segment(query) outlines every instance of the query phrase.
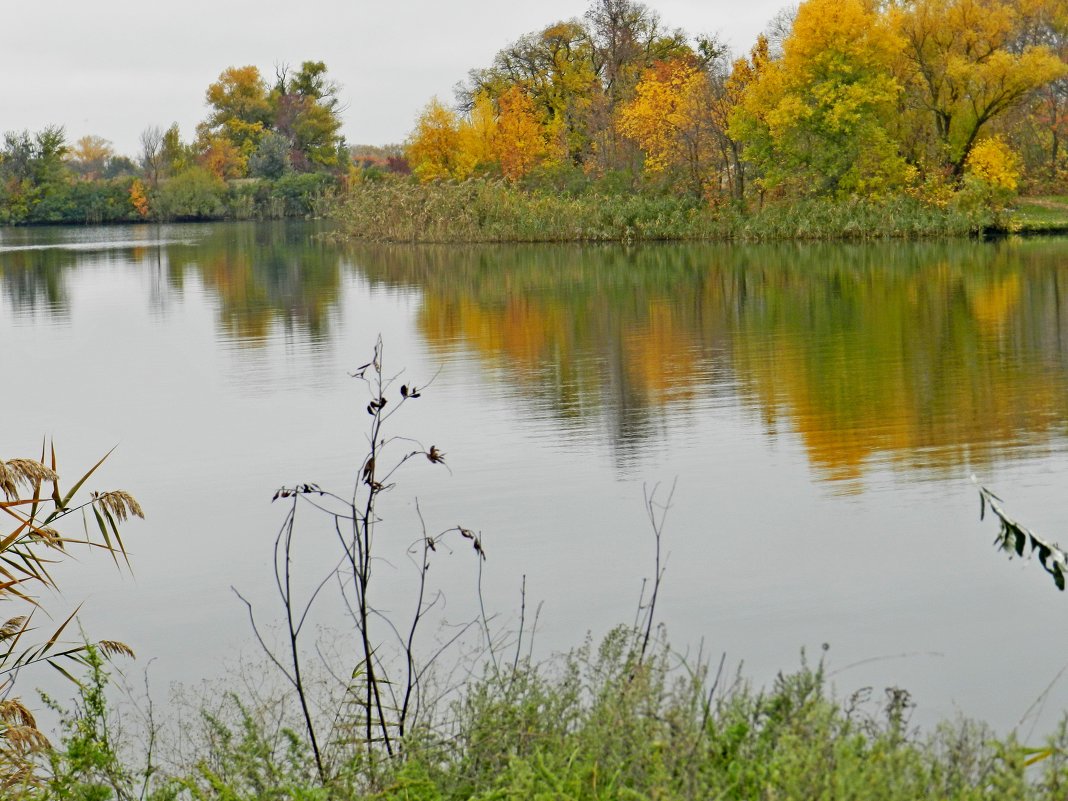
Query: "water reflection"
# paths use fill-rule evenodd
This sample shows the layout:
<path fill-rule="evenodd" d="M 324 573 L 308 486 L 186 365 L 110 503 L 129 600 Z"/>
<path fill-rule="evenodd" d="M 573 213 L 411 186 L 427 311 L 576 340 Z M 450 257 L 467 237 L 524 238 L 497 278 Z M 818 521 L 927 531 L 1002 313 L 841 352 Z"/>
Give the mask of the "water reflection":
<path fill-rule="evenodd" d="M 153 271 L 152 304 L 180 298 L 190 280 L 216 300 L 217 338 L 250 354 L 280 330 L 325 350 L 337 332 L 349 277 L 420 296 L 419 335 L 440 359 L 475 359 L 497 388 L 536 419 L 549 420 L 566 433 L 604 429 L 621 465 L 664 440 L 667 428 L 690 415 L 715 415 L 724 404 L 742 409 L 763 424 L 768 437 L 794 431 L 821 478 L 856 483 L 876 463 L 937 475 L 1062 445 L 1068 400 L 1064 291 L 1068 273 L 1068 240 L 859 245 L 593 247 L 559 246 L 442 247 L 372 246 L 337 248 L 311 236 L 307 225 L 130 226 L 94 236 L 84 228 L 4 233 L 0 237 L 0 292 L 18 314 L 40 311 L 61 319 L 69 311 L 68 286 L 71 271 L 113 259 Z"/>
<path fill-rule="evenodd" d="M 339 297 L 341 272 L 339 253 L 312 235 L 307 225 L 279 224 L 221 226 L 193 245 L 165 246 L 167 279 L 173 288 L 180 289 L 192 274 L 218 297 L 220 324 L 228 336 L 249 344 L 262 343 L 276 324 L 314 342 L 324 342 L 329 339 Z"/>
<path fill-rule="evenodd" d="M 246 344 L 262 343 L 275 324 L 314 341 L 327 341 L 339 296 L 341 269 L 338 251 L 320 242 L 309 225 L 288 223 L 187 226 L 124 226 L 78 229 L 70 228 L 6 229 L 0 237 L 0 283 L 13 308 L 20 314 L 40 309 L 56 317 L 69 311 L 67 272 L 81 266 L 90 267 L 113 262 L 154 269 L 168 287 L 180 294 L 189 279 L 195 277 L 219 300 L 219 323 L 225 334 Z M 153 303 L 164 304 L 162 286 L 153 285 Z"/>
<path fill-rule="evenodd" d="M 942 473 L 980 465 L 1014 451 L 1048 447 L 1052 436 L 1064 433 L 1068 380 L 1063 326 L 1066 242 L 1036 241 L 989 244 L 974 242 L 739 247 L 669 246 L 637 249 L 560 247 L 471 249 L 390 247 L 361 249 L 356 260 L 373 280 L 420 287 L 425 299 L 418 325 L 431 345 L 444 352 L 470 348 L 514 387 L 517 400 L 554 410 L 565 422 L 607 416 L 619 447 L 632 453 L 658 431 L 657 421 L 686 408 L 711 413 L 715 399 L 732 393 L 763 420 L 770 435 L 785 427 L 799 434 L 813 466 L 826 479 L 856 481 L 873 460 Z"/>
<path fill-rule="evenodd" d="M 22 250 L 0 254 L 0 289 L 18 315 L 31 316 L 40 311 L 54 318 L 65 318 L 69 313 L 70 301 L 64 272 L 75 266 L 77 260 L 68 252 L 57 250 Z"/>

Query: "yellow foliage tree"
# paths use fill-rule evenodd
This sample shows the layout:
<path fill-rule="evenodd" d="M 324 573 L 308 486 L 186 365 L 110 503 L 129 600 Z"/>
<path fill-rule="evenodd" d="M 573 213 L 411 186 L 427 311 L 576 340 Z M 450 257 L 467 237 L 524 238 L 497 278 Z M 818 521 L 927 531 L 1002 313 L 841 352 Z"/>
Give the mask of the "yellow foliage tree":
<path fill-rule="evenodd" d="M 239 178 L 245 175 L 247 167 L 248 155 L 244 152 L 230 139 L 224 136 L 218 135 L 208 137 L 200 143 L 201 151 L 198 158 L 200 165 L 217 177 L 223 180 Z"/>
<path fill-rule="evenodd" d="M 217 124 L 232 116 L 236 116 L 245 120 L 266 122 L 270 115 L 270 106 L 267 88 L 258 69 L 254 65 L 239 67 L 229 67 L 222 72 L 217 81 L 210 84 L 206 92 L 206 100 L 213 109 L 213 122 Z"/>
<path fill-rule="evenodd" d="M 531 100 L 540 120 L 554 134 L 554 144 L 573 158 L 579 157 L 589 150 L 596 125 L 594 119 L 601 97 L 590 31 L 577 21 L 555 23 L 538 32 L 526 35 L 497 54 L 491 67 L 472 71 L 469 78 L 468 95 L 472 99 L 483 93 L 499 105 L 501 98 L 518 86 Z"/>
<path fill-rule="evenodd" d="M 142 219 L 147 217 L 150 209 L 144 186 L 140 179 L 136 179 L 130 184 L 129 194 L 130 202 L 134 209 Z"/>
<path fill-rule="evenodd" d="M 795 190 L 870 195 L 906 182 L 910 174 L 889 132 L 901 89 L 891 72 L 903 45 L 886 20 L 863 0 L 808 0 L 799 7 L 791 33 L 784 42 L 782 59 L 764 61 L 758 74 L 747 83 L 741 104 L 731 117 L 731 136 L 744 142 L 746 157 L 762 171 L 765 186 L 792 185 Z"/>
<path fill-rule="evenodd" d="M 415 175 L 423 182 L 453 178 L 462 172 L 460 153 L 461 148 L 460 121 L 456 113 L 447 108 L 435 97 L 425 108 L 417 120 L 416 125 L 405 146 L 405 156 Z"/>
<path fill-rule="evenodd" d="M 197 128 L 198 138 L 196 146 L 201 164 L 220 178 L 238 178 L 246 175 L 248 162 L 271 124 L 273 112 L 269 90 L 256 66 L 228 67 L 221 73 L 218 80 L 210 84 L 206 92 L 206 100 L 212 112 Z"/>
<path fill-rule="evenodd" d="M 1019 158 L 1000 136 L 981 139 L 972 149 L 966 163 L 966 174 L 971 176 L 996 189 L 1011 192 L 1017 189 L 1019 178 Z"/>
<path fill-rule="evenodd" d="M 495 162 L 494 142 L 498 132 L 497 118 L 493 103 L 485 92 L 480 92 L 476 97 L 467 119 L 460 121 L 457 163 L 454 171 L 455 177 L 463 179 L 470 176 L 478 168 Z"/>
<path fill-rule="evenodd" d="M 700 196 L 708 183 L 714 176 L 710 174 L 715 152 L 710 84 L 706 73 L 694 64 L 684 60 L 674 60 L 647 70 L 636 87 L 634 99 L 621 108 L 617 125 L 620 133 L 636 142 L 645 154 L 644 170 L 648 174 L 658 174 L 670 170 L 681 171 L 690 190 Z"/>
<path fill-rule="evenodd" d="M 958 201 L 966 207 L 970 205 L 983 207 L 997 211 L 1004 209 L 1016 195 L 1020 174 L 1020 158 L 1000 136 L 980 139 L 972 148 L 965 164 L 963 188 Z"/>
<path fill-rule="evenodd" d="M 93 135 L 87 135 L 78 139 L 68 156 L 74 164 L 77 171 L 85 178 L 91 180 L 99 178 L 103 172 L 107 162 L 114 154 L 111 142 L 101 137 Z"/>
<path fill-rule="evenodd" d="M 1028 18 L 1023 7 L 1025 0 L 906 0 L 890 14 L 904 42 L 902 74 L 910 104 L 928 112 L 938 150 L 932 157 L 949 168 L 955 176 L 961 175 L 983 128 L 992 120 L 1018 104 L 1035 90 L 1066 74 L 1068 67 L 1044 45 L 1021 46 L 1020 33 Z"/>
<path fill-rule="evenodd" d="M 499 113 L 497 118 L 495 134 L 492 141 L 492 152 L 504 176 L 511 181 L 518 180 L 527 174 L 536 166 L 549 159 L 552 154 L 547 138 L 547 130 L 538 117 L 532 98 L 518 86 L 512 86 L 498 98 Z"/>

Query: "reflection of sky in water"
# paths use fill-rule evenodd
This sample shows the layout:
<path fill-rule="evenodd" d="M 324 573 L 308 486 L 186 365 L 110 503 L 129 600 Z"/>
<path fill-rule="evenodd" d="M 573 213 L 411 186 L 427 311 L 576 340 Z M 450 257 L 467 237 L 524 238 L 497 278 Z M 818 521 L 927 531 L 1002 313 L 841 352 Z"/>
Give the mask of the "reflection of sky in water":
<path fill-rule="evenodd" d="M 110 242 L 68 242 L 51 244 L 31 245 L 17 245 L 7 246 L 0 244 L 0 254 L 28 251 L 63 250 L 89 253 L 104 252 L 112 250 L 122 250 L 143 247 L 158 247 L 176 245 L 194 245 L 196 240 L 157 239 L 155 240 L 122 240 Z"/>
<path fill-rule="evenodd" d="M 139 225 L 66 227 L 54 226 L 27 228 L 0 228 L 0 253 L 33 250 L 57 249 L 92 252 L 113 249 L 179 244 L 193 244 L 210 232 L 212 226 L 203 226 L 201 230 L 189 225 L 155 224 Z"/>
<path fill-rule="evenodd" d="M 1058 325 L 1061 253 L 1048 244 L 1006 251 L 964 242 L 960 258 L 945 247 L 795 250 L 803 268 L 791 269 L 787 249 L 662 248 L 616 256 L 611 249 L 489 249 L 438 263 L 416 248 L 338 252 L 291 226 L 176 227 L 166 237 L 196 245 L 0 253 L 0 327 L 5 373 L 27 389 L 7 398 L 0 434 L 4 458 L 37 452 L 43 433 L 56 437 L 62 465 L 85 466 L 119 443 L 99 482 L 134 490 L 149 516 L 129 532 L 136 577 L 124 580 L 95 558 L 63 568 L 68 600 L 88 599 L 86 625 L 130 642 L 155 663 L 156 682 L 212 676 L 248 633 L 244 611 L 228 589 L 235 584 L 271 614 L 269 560 L 280 511 L 268 502 L 277 486 L 308 480 L 341 489 L 349 486 L 365 442 L 366 400 L 351 373 L 382 334 L 388 369 L 429 390 L 398 419 L 398 432 L 446 451 L 451 472 L 413 462 L 384 501 L 382 596 L 386 608 L 403 608 L 404 549 L 418 530 L 413 496 L 432 528 L 463 524 L 483 532 L 487 553 L 486 605 L 514 621 L 521 577 L 527 575 L 529 602 L 545 600 L 538 646 L 547 653 L 632 617 L 641 579 L 651 572 L 651 541 L 641 505 L 643 487 L 680 481 L 666 529 L 667 567 L 662 616 L 679 646 L 698 642 L 746 663 L 759 682 L 796 663 L 799 648 L 828 642 L 839 689 L 898 684 L 915 691 L 923 723 L 959 708 L 1005 726 L 1014 722 L 1061 667 L 1059 654 L 1036 647 L 1059 622 L 1055 597 L 1041 571 L 993 552 L 968 476 L 975 468 L 1019 516 L 1051 536 L 1065 527 L 1065 334 Z M 450 622 L 466 619 L 471 566 L 458 550 L 434 577 L 448 589 Z M 17 232 L 21 245 L 91 236 L 86 229 Z M 149 234 L 98 228 L 120 244 Z M 1056 687 L 1050 710 L 1068 704 L 1068 687 Z M 1035 680 L 1004 686 L 1002 677 L 1022 671 Z M 61 298 L 62 307 L 32 306 L 34 297 Z M 314 553 L 329 539 L 309 538 Z M 978 254 L 981 271 L 963 263 Z"/>

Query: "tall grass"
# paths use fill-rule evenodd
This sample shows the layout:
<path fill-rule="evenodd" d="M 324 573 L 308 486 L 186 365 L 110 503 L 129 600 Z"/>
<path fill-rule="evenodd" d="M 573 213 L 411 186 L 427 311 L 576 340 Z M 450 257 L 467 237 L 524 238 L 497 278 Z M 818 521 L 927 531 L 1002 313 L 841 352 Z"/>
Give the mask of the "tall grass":
<path fill-rule="evenodd" d="M 981 232 L 987 223 L 982 214 L 940 208 L 904 195 L 883 200 L 846 202 L 812 199 L 769 203 L 760 211 L 750 211 L 731 206 L 712 208 L 693 198 L 635 193 L 573 195 L 524 190 L 500 181 L 473 180 L 462 183 L 417 184 L 406 179 L 359 183 L 336 199 L 329 213 L 338 223 L 341 236 L 374 241 L 413 242 L 532 242 L 696 240 L 741 241 L 909 238 L 971 235 Z"/>
<path fill-rule="evenodd" d="M 314 800 L 443 801 L 538 799 L 601 801 L 620 799 L 721 799 L 725 801 L 788 799 L 852 799 L 860 801 L 1063 799 L 1068 788 L 1068 728 L 1064 723 L 1050 739 L 1052 756 L 1029 768 L 1030 753 L 1011 736 L 999 737 L 982 724 L 957 719 L 924 734 L 909 725 L 910 696 L 897 688 L 839 698 L 829 690 L 822 661 L 779 675 L 770 687 L 759 690 L 701 660 L 688 664 L 658 637 L 644 658 L 638 658 L 640 631 L 621 626 L 596 647 L 590 642 L 541 664 L 523 658 L 472 679 L 405 740 L 403 751 L 372 779 L 359 753 L 324 786 L 299 725 L 285 726 L 278 708 L 224 694 L 202 715 L 199 726 L 184 722 L 184 747 L 157 752 L 157 771 L 144 786 L 135 784 L 138 760 L 125 767 L 97 750 L 87 762 L 82 738 L 64 738 L 64 749 L 52 756 L 52 780 L 40 799 L 75 798 L 48 790 L 79 788 L 78 798 L 178 799 L 250 801 Z M 90 719 L 64 725 L 69 732 L 98 731 Z M 103 712 L 82 703 L 77 714 L 102 716 Z M 99 750 L 105 741 L 97 736 L 91 743 Z"/>
<path fill-rule="evenodd" d="M 38 786 L 37 761 L 51 747 L 30 710 L 14 693 L 21 672 L 48 665 L 73 680 L 70 670 L 92 664 L 89 657 L 133 656 L 130 647 L 117 640 L 102 640 L 92 646 L 83 638 L 73 642 L 66 633 L 78 609 L 42 630 L 41 617 L 48 617 L 36 594 L 42 591 L 57 592 L 62 588 L 55 577 L 56 567 L 74 549 L 83 547 L 107 552 L 117 565 L 128 556 L 118 529 L 130 517 L 144 517 L 138 501 L 126 491 L 80 492 L 111 452 L 72 482 L 60 475 L 55 448 L 43 448 L 39 459 L 0 459 L 0 530 L 0 798 L 21 788 L 28 791 Z"/>

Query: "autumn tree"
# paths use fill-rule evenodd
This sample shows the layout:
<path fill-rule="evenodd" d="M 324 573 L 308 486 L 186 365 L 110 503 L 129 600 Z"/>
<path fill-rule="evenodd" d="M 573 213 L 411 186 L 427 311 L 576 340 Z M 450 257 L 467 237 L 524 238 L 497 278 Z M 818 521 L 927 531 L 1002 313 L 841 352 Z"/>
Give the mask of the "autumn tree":
<path fill-rule="evenodd" d="M 260 168 L 269 161 L 277 166 L 280 137 L 288 143 L 288 164 L 298 171 L 345 170 L 348 166 L 348 153 L 341 133 L 339 86 L 327 77 L 327 68 L 323 62 L 306 61 L 293 73 L 285 66 L 278 67 L 274 86 L 269 86 L 255 66 L 227 68 L 208 88 L 206 96 L 210 114 L 198 127 L 197 147 L 200 153 L 200 162 L 221 178 L 247 175 L 249 162 L 259 151 L 269 132 L 275 135 L 258 161 Z"/>
<path fill-rule="evenodd" d="M 723 192 L 740 199 L 744 191 L 744 166 L 741 156 L 741 145 L 729 132 L 730 119 L 754 73 L 747 59 L 740 59 L 730 66 L 726 48 L 713 38 L 700 42 L 701 54 L 659 63 L 647 71 L 636 87 L 633 100 L 623 106 L 618 116 L 618 127 L 621 133 L 639 143 L 645 155 L 644 169 L 647 174 L 662 175 L 697 196 L 713 196 Z M 766 41 L 761 39 L 764 55 L 766 61 Z"/>
<path fill-rule="evenodd" d="M 115 155 L 111 142 L 101 137 L 93 135 L 86 135 L 77 140 L 68 155 L 75 173 L 88 180 L 99 179 L 104 172 L 110 159 Z"/>
<path fill-rule="evenodd" d="M 222 72 L 218 80 L 210 84 L 206 92 L 206 101 L 210 109 L 209 115 L 198 127 L 198 144 L 205 156 L 204 161 L 213 164 L 212 171 L 223 177 L 217 166 L 227 162 L 227 170 L 236 169 L 239 174 L 243 174 L 248 159 L 255 151 L 261 137 L 271 124 L 274 110 L 270 101 L 268 88 L 256 66 L 228 67 Z M 232 169 L 229 165 L 232 155 L 238 160 Z"/>
<path fill-rule="evenodd" d="M 985 126 L 1040 88 L 1067 73 L 1064 63 L 1044 44 L 1028 44 L 1015 48 L 1027 17 L 1021 10 L 1028 0 L 905 0 L 891 15 L 904 44 L 902 74 L 909 104 L 927 113 L 933 133 L 934 153 L 921 154 L 946 167 L 955 176 L 961 176 L 970 153 Z"/>
<path fill-rule="evenodd" d="M 462 108 L 470 109 L 477 94 L 484 93 L 498 105 L 501 97 L 516 85 L 531 99 L 547 130 L 547 135 L 564 153 L 565 161 L 596 171 L 630 166 L 635 152 L 633 144 L 616 136 L 615 117 L 619 105 L 630 100 L 643 72 L 658 62 L 695 55 L 682 31 L 665 29 L 655 11 L 633 0 L 594 0 L 582 20 L 561 21 L 519 38 L 516 42 L 497 53 L 490 67 L 473 70 L 459 93 Z"/>
<path fill-rule="evenodd" d="M 993 126 L 1019 149 L 1028 170 L 1034 179 L 1052 182 L 1063 176 L 1066 153 L 1064 145 L 1068 138 L 1068 75 L 1063 75 L 1042 86 L 1015 109 L 1006 113 L 1002 119 L 994 122 Z M 1030 45 L 1044 45 L 1063 62 L 1068 62 L 1068 0 L 1020 0 L 1022 26 L 1014 50 L 1019 51 Z"/>
<path fill-rule="evenodd" d="M 764 64 L 759 75 L 746 89 L 741 104 L 731 118 L 731 135 L 745 143 L 745 157 L 759 169 L 765 187 L 788 186 L 799 192 L 814 191 L 843 195 L 876 193 L 903 184 L 909 173 L 889 132 L 901 90 L 891 71 L 902 44 L 888 23 L 863 0 L 809 0 L 800 6 L 790 35 L 783 44 L 783 57 Z"/>
<path fill-rule="evenodd" d="M 464 177 L 465 166 L 459 158 L 460 150 L 460 121 L 457 114 L 434 97 L 420 115 L 405 147 L 405 156 L 415 175 L 423 182 L 452 178 Z"/>
<path fill-rule="evenodd" d="M 713 171 L 718 166 L 715 130 L 711 113 L 711 84 L 708 75 L 691 61 L 676 60 L 662 63 L 647 71 L 636 87 L 633 100 L 621 108 L 618 126 L 621 133 L 637 142 L 645 154 L 644 171 L 651 175 L 675 173 L 694 195 L 701 196 L 718 177 Z"/>
<path fill-rule="evenodd" d="M 344 141 L 340 135 L 341 121 L 340 86 L 327 77 L 327 69 L 324 62 L 305 61 L 292 76 L 284 66 L 277 68 L 276 82 L 270 96 L 273 113 L 271 128 L 275 133 L 288 139 L 291 144 L 289 159 L 294 168 L 302 172 L 325 168 L 345 168 L 347 159 Z"/>
<path fill-rule="evenodd" d="M 539 32 L 525 35 L 497 53 L 490 67 L 470 71 L 467 84 L 459 91 L 461 107 L 471 109 L 477 97 L 484 96 L 496 104 L 516 86 L 530 99 L 543 121 L 554 132 L 572 160 L 580 161 L 588 152 L 592 134 L 592 110 L 598 90 L 589 32 L 578 22 L 561 22 L 548 26 Z"/>
<path fill-rule="evenodd" d="M 978 200 L 986 208 L 1003 208 L 1015 196 L 1019 181 L 1019 158 L 1000 137 L 989 137 L 978 140 L 970 152 L 965 165 L 964 188 L 965 200 L 971 199 Z"/>
<path fill-rule="evenodd" d="M 748 57 L 736 58 L 727 69 L 722 66 L 725 53 L 711 62 L 710 75 L 712 86 L 709 109 L 722 157 L 726 177 L 733 197 L 740 202 L 745 196 L 747 180 L 747 164 L 742 157 L 743 143 L 731 133 L 731 121 L 736 111 L 741 105 L 749 86 L 757 81 L 771 62 L 770 41 L 766 36 L 760 34 Z"/>
<path fill-rule="evenodd" d="M 504 176 L 513 181 L 523 177 L 532 169 L 550 156 L 551 152 L 547 137 L 547 129 L 540 121 L 532 99 L 517 86 L 513 86 L 498 99 L 499 111 L 492 140 L 492 152 Z"/>
<path fill-rule="evenodd" d="M 594 70 L 602 84 L 610 111 L 614 111 L 617 105 L 630 98 L 644 71 L 659 61 L 668 61 L 688 54 L 690 50 L 685 34 L 680 30 L 667 30 L 662 24 L 659 14 L 644 4 L 633 0 L 595 0 L 585 14 L 589 30 Z"/>
<path fill-rule="evenodd" d="M 475 99 L 466 119 L 460 119 L 458 123 L 458 157 L 457 174 L 466 175 L 475 174 L 480 168 L 484 171 L 500 165 L 495 150 L 499 141 L 497 114 L 494 104 L 485 93 L 480 93 Z"/>
<path fill-rule="evenodd" d="M 150 205 L 145 190 L 145 188 L 140 179 L 134 179 L 131 183 L 128 194 L 131 205 L 140 217 L 144 219 L 148 217 L 150 210 Z"/>
<path fill-rule="evenodd" d="M 198 143 L 198 164 L 216 177 L 224 180 L 240 178 L 246 176 L 249 155 L 229 138 L 223 135 L 211 135 L 201 137 Z"/>

